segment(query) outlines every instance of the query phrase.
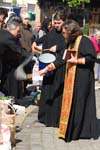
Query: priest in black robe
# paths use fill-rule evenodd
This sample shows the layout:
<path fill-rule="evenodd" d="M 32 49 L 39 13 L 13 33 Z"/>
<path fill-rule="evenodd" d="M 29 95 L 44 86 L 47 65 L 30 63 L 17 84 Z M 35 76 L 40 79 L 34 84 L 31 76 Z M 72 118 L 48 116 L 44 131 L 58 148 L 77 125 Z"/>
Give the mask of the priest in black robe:
<path fill-rule="evenodd" d="M 56 12 L 54 19 L 54 27 L 45 37 L 43 43 L 43 49 L 48 49 L 54 46 L 55 48 L 56 46 L 56 52 L 54 49 L 53 53 L 56 57 L 56 61 L 54 63 L 57 67 L 59 64 L 63 64 L 57 69 L 56 69 L 53 71 L 47 76 L 45 75 L 43 79 L 43 82 L 41 96 L 39 106 L 38 119 L 42 124 L 43 122 L 46 126 L 53 127 L 57 127 L 59 126 L 59 122 L 61 107 L 63 90 L 65 71 L 65 61 L 62 62 L 61 57 L 62 59 L 62 55 L 65 49 L 66 45 L 64 38 L 62 35 L 61 31 L 61 27 L 66 17 L 64 13 L 64 9 L 63 11 L 60 11 Z"/>
<path fill-rule="evenodd" d="M 63 26 L 62 32 L 64 36 L 68 43 L 68 49 L 71 53 L 71 57 L 67 60 L 66 67 L 67 67 L 66 72 L 64 85 L 64 89 L 63 96 L 61 113 L 60 120 L 59 133 L 59 137 L 64 139 L 67 143 L 73 140 L 95 138 L 97 133 L 96 122 L 96 109 L 95 88 L 94 68 L 94 64 L 96 59 L 96 53 L 93 45 L 89 38 L 83 35 L 81 30 L 79 26 L 75 21 L 71 20 L 68 21 L 67 20 Z M 73 54 L 73 51 L 75 51 L 75 54 Z"/>

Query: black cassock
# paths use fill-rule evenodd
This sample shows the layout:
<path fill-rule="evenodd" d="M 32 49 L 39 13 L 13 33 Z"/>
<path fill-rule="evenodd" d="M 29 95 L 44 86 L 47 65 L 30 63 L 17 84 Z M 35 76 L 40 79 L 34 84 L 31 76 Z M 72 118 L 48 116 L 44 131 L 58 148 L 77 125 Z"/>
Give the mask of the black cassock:
<path fill-rule="evenodd" d="M 78 53 L 78 58 L 86 57 L 85 58 L 86 62 L 85 65 L 77 65 L 75 79 L 74 87 L 74 91 L 72 100 L 72 104 L 69 121 L 68 123 L 68 127 L 65 140 L 68 142 L 72 140 L 83 139 L 87 139 L 96 137 L 97 132 L 96 121 L 96 108 L 95 91 L 95 87 L 94 68 L 94 61 L 92 61 L 96 59 L 96 53 L 94 48 L 91 42 L 88 38 L 83 36 L 83 37 L 80 43 Z"/>
<path fill-rule="evenodd" d="M 40 101 L 38 117 L 38 120 L 46 125 L 46 126 L 57 127 L 59 126 L 59 122 L 61 109 L 62 97 L 64 84 L 65 66 L 65 62 L 61 59 L 66 46 L 65 41 L 61 33 L 62 32 L 59 32 L 55 29 L 54 29 L 48 33 L 45 37 L 45 39 L 43 43 L 43 48 L 50 48 L 52 46 L 57 45 L 57 50 L 55 54 L 56 56 L 56 61 L 54 63 L 56 67 L 58 67 L 58 68 L 51 72 L 52 73 L 48 76 L 44 76 L 43 81 L 42 91 Z M 61 66 L 59 67 L 57 66 Z"/>

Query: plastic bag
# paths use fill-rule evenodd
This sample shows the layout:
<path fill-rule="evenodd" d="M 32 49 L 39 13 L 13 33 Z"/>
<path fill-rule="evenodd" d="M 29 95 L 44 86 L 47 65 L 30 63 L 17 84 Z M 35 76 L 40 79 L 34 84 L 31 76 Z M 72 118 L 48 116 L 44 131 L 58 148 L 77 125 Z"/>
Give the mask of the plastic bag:
<path fill-rule="evenodd" d="M 36 86 L 40 85 L 41 86 L 42 85 L 43 77 L 44 76 L 41 76 L 37 75 L 37 73 L 39 70 L 39 64 L 37 63 L 35 63 L 33 68 L 32 75 L 32 81 L 33 85 L 37 85 Z"/>
<path fill-rule="evenodd" d="M 1 124 L 0 127 L 0 134 L 2 138 L 1 137 L 0 146 L 0 150 L 11 150 L 11 145 L 10 138 L 11 134 L 10 136 L 10 130 L 8 126 L 4 124 Z"/>

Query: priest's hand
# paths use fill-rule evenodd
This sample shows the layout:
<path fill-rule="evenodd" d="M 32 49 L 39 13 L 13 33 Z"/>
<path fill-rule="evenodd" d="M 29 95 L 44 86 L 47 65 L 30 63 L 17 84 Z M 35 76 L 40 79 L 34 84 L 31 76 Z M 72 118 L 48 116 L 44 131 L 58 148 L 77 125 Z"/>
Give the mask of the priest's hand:
<path fill-rule="evenodd" d="M 57 48 L 57 46 L 55 45 L 51 47 L 50 46 L 49 51 L 54 52 L 56 52 Z"/>
<path fill-rule="evenodd" d="M 40 76 L 44 76 L 47 72 L 47 69 L 45 68 L 40 70 L 36 73 Z"/>
<path fill-rule="evenodd" d="M 67 60 L 67 62 L 75 64 L 77 64 L 77 58 L 74 57 L 73 54 L 71 54 L 71 58 Z"/>
<path fill-rule="evenodd" d="M 75 64 L 83 64 L 84 66 L 85 62 L 85 57 L 80 58 L 76 58 L 72 55 L 74 54 L 71 54 L 71 58 L 67 60 L 67 62 Z"/>

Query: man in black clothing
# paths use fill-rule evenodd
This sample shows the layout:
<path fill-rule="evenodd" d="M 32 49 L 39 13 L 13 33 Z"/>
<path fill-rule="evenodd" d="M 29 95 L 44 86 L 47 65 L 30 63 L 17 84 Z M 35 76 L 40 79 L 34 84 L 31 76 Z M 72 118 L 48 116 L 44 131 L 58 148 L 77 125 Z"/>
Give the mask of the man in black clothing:
<path fill-rule="evenodd" d="M 4 24 L 4 21 L 7 16 L 7 10 L 4 8 L 0 8 L 0 29 L 2 29 Z M 0 61 L 0 74 L 1 76 L 2 68 L 1 59 Z"/>
<path fill-rule="evenodd" d="M 39 110 L 38 117 L 39 121 L 45 124 L 46 126 L 57 127 L 59 126 L 60 113 L 61 109 L 62 98 L 63 90 L 64 79 L 65 73 L 65 64 L 62 60 L 62 55 L 65 49 L 66 45 L 65 41 L 61 33 L 61 27 L 64 22 L 66 18 L 66 15 L 64 10 L 65 9 L 61 10 L 56 11 L 56 12 L 54 16 L 54 29 L 53 29 L 46 35 L 44 40 L 43 43 L 43 49 L 47 48 L 47 49 L 49 48 L 51 52 L 53 52 L 56 57 L 56 61 L 53 63 L 57 66 L 62 63 L 61 67 L 58 68 L 52 71 L 52 72 L 53 73 L 48 76 L 45 75 L 43 79 L 43 83 L 41 95 Z M 42 69 L 40 72 L 40 76 L 41 74 Z"/>
<path fill-rule="evenodd" d="M 12 18 L 12 19 L 8 21 L 7 28 L 7 30 L 0 30 L 0 59 L 2 63 L 2 68 L 1 79 L 0 90 L 6 95 L 11 95 L 16 97 L 14 98 L 18 98 L 20 96 L 19 91 L 22 89 L 19 89 L 19 82 L 15 79 L 14 74 L 14 72 L 16 68 L 20 63 L 22 59 L 23 58 L 28 56 L 29 54 L 30 53 L 21 48 L 20 44 L 19 43 L 20 27 L 20 20 L 17 18 Z"/>

